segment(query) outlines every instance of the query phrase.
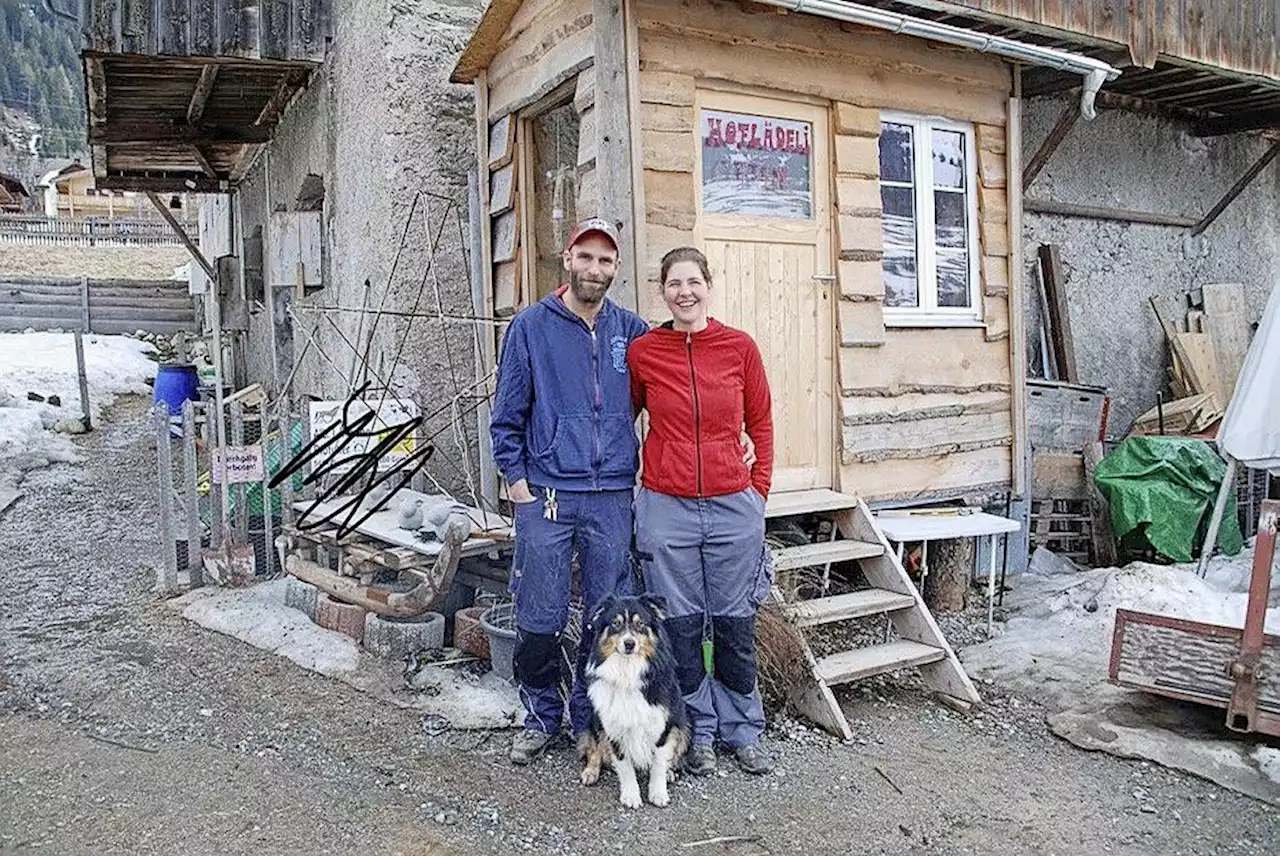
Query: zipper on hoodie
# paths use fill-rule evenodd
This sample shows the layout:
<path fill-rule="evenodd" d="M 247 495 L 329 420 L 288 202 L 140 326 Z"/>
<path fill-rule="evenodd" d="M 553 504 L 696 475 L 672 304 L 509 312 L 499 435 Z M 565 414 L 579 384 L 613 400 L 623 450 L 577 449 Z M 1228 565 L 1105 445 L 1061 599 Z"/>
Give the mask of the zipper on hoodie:
<path fill-rule="evenodd" d="M 700 414 L 700 405 L 693 354 L 692 332 L 688 332 L 686 336 L 686 342 L 693 401 L 696 460 L 697 496 L 702 498 L 703 492 L 703 483 L 701 445 Z"/>
<path fill-rule="evenodd" d="M 589 329 L 592 343 L 592 371 L 594 395 L 593 422 L 593 463 L 592 468 L 594 489 L 599 490 L 599 476 L 601 461 L 600 415 L 602 404 L 602 393 L 600 375 L 598 339 L 596 325 Z"/>

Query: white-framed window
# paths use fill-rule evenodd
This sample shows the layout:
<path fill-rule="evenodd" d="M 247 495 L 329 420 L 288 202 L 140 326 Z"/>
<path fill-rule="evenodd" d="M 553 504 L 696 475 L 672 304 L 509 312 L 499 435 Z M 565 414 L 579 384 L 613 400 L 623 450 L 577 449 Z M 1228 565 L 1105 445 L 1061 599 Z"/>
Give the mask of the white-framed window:
<path fill-rule="evenodd" d="M 879 151 L 884 252 L 882 266 L 885 287 L 884 318 L 886 326 L 975 326 L 982 323 L 976 181 L 976 149 L 973 125 L 935 117 L 882 112 Z"/>

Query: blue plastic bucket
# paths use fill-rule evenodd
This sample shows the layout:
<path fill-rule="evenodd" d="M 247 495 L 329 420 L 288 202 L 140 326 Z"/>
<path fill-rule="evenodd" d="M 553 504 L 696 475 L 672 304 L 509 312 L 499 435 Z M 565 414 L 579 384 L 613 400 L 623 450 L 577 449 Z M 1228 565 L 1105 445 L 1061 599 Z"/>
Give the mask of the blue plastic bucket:
<path fill-rule="evenodd" d="M 154 386 L 154 403 L 164 403 L 170 414 L 171 424 L 176 423 L 180 427 L 183 402 L 198 400 L 198 374 L 195 365 L 159 365 Z"/>

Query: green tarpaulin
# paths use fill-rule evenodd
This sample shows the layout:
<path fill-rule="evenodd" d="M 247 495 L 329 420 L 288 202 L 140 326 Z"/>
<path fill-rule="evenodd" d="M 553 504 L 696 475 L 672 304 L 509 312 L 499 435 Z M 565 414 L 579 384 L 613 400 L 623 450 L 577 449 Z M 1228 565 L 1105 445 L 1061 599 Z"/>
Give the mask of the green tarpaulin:
<path fill-rule="evenodd" d="M 1149 545 L 1161 554 L 1177 562 L 1191 562 L 1193 548 L 1200 543 L 1202 523 L 1206 525 L 1220 485 L 1226 473 L 1226 462 L 1203 440 L 1182 437 L 1134 436 L 1124 440 L 1097 467 L 1094 479 L 1109 501 L 1115 535 L 1122 545 L 1132 548 Z M 1237 519 L 1234 496 L 1228 503 L 1217 541 L 1218 548 L 1230 556 L 1242 550 L 1243 540 Z"/>

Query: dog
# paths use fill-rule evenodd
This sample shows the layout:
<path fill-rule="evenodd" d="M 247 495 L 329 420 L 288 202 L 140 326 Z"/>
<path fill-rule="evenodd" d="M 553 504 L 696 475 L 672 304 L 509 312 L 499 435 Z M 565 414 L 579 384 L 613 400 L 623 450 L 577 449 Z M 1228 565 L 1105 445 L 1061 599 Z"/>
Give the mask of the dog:
<path fill-rule="evenodd" d="M 677 677 L 676 664 L 663 624 L 666 607 L 662 597 L 646 594 L 636 597 L 609 596 L 595 609 L 588 626 L 590 648 L 584 672 L 593 713 L 591 725 L 579 741 L 584 763 L 580 781 L 587 786 L 598 781 L 603 763 L 610 761 L 619 778 L 621 805 L 631 809 L 643 805 L 636 770 L 648 770 L 648 801 L 660 808 L 669 805 L 668 783 L 691 741 L 690 725 Z"/>

